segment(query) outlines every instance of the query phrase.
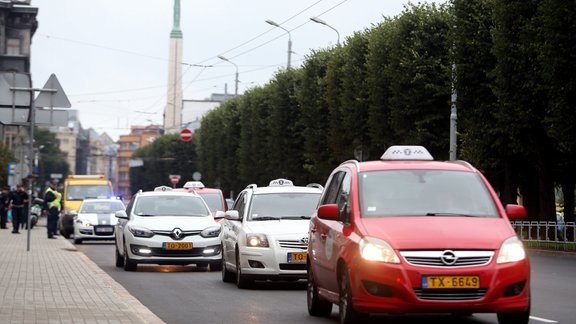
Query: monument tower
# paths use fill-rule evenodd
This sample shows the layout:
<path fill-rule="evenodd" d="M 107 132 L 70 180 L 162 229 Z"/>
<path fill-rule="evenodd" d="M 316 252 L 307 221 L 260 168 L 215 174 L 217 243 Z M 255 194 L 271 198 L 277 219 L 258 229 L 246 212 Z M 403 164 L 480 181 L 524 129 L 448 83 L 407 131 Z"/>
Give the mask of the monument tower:
<path fill-rule="evenodd" d="M 166 134 L 180 133 L 182 125 L 182 69 L 183 35 L 180 26 L 180 0 L 174 0 L 173 26 L 170 35 L 169 65 L 168 70 L 168 84 L 167 101 L 164 116 L 164 129 Z"/>

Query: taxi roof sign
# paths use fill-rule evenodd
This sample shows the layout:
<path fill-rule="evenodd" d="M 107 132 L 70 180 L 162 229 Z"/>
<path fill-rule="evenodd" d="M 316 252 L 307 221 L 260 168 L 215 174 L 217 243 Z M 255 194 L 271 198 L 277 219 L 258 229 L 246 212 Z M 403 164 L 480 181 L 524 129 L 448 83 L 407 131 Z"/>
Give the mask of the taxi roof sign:
<path fill-rule="evenodd" d="M 171 191 L 172 189 L 171 187 L 165 186 L 159 186 L 155 188 L 154 191 Z"/>
<path fill-rule="evenodd" d="M 421 146 L 402 145 L 398 145 L 389 147 L 381 157 L 381 160 L 433 160 L 432 156 L 425 147 Z"/>
<path fill-rule="evenodd" d="M 293 182 L 291 180 L 280 178 L 281 179 L 277 179 L 270 181 L 269 186 L 293 186 Z"/>
<path fill-rule="evenodd" d="M 205 185 L 200 181 L 189 181 L 184 184 L 183 188 L 190 189 L 198 189 L 205 188 Z"/>

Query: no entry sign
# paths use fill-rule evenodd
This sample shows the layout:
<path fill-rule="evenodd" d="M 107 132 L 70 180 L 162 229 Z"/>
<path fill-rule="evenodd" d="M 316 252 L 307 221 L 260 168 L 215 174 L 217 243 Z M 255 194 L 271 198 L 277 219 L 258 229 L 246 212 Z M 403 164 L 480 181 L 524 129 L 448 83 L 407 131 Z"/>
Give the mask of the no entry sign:
<path fill-rule="evenodd" d="M 191 140 L 192 138 L 192 131 L 188 129 L 183 129 L 182 131 L 181 129 L 180 136 L 181 140 L 187 142 Z"/>

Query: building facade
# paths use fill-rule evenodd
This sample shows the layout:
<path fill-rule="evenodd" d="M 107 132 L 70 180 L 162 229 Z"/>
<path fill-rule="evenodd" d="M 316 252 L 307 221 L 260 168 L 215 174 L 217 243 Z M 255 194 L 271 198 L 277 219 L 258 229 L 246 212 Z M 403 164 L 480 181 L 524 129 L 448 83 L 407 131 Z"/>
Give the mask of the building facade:
<path fill-rule="evenodd" d="M 130 168 L 139 166 L 138 161 L 132 160 L 133 153 L 139 148 L 148 145 L 163 134 L 163 128 L 159 125 L 151 125 L 147 126 L 131 126 L 131 133 L 127 135 L 121 135 L 117 143 L 118 147 L 117 166 L 118 170 L 117 183 L 118 189 L 117 193 L 122 196 L 125 200 L 130 199 L 133 193 L 131 192 L 130 183 Z"/>

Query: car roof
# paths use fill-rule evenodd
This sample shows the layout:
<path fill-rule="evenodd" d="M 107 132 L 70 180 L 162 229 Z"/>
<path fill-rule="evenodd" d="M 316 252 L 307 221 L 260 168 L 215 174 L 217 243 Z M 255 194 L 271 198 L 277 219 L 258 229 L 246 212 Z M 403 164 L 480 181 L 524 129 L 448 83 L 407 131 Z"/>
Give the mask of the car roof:
<path fill-rule="evenodd" d="M 465 161 L 389 161 L 378 160 L 374 161 L 357 162 L 357 171 L 362 172 L 386 170 L 418 170 L 416 169 L 435 170 L 462 171 L 469 172 L 478 172 L 475 168 Z M 343 163 L 353 163 L 351 160 Z"/>
<path fill-rule="evenodd" d="M 82 203 L 89 202 L 112 202 L 117 201 L 121 203 L 122 203 L 122 200 L 117 199 L 113 198 L 87 198 L 82 201 Z"/>
<path fill-rule="evenodd" d="M 265 187 L 261 187 L 253 188 L 253 193 L 256 194 L 279 193 L 316 193 L 321 194 L 322 190 L 318 188 L 311 187 L 297 186 L 284 186 L 280 187 L 270 186 Z"/>
<path fill-rule="evenodd" d="M 166 191 L 144 191 L 139 193 L 138 196 L 176 196 L 194 196 L 199 197 L 196 193 L 187 191 L 173 190 L 170 190 Z"/>

